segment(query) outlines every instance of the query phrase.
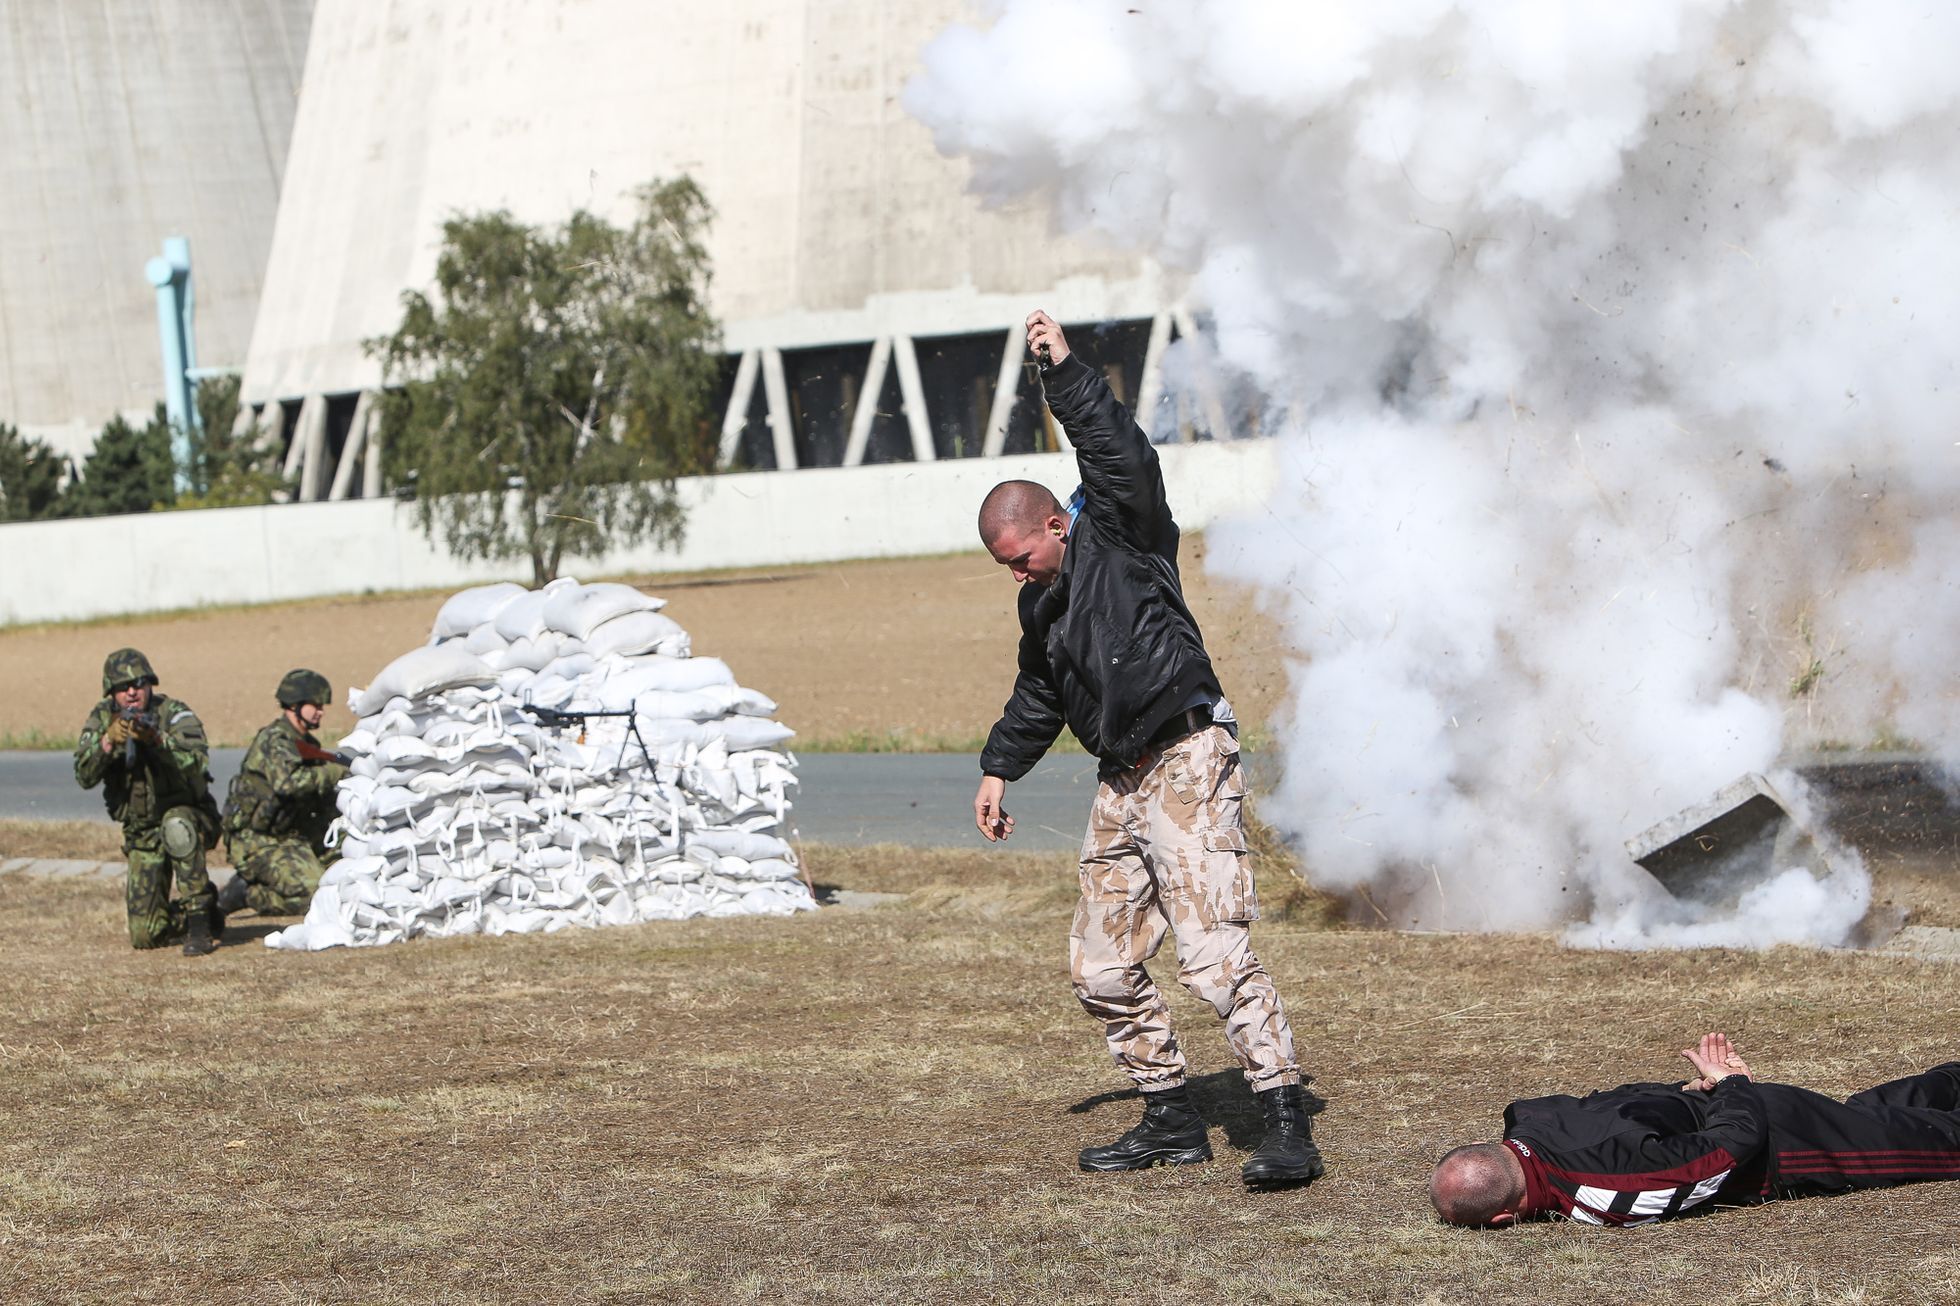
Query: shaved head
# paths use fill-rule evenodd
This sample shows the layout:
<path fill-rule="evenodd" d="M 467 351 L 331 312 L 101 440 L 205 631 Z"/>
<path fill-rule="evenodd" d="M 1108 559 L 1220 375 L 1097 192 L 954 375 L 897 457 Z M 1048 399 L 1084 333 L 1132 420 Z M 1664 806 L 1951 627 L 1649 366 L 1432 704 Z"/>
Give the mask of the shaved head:
<path fill-rule="evenodd" d="M 1429 1182 L 1429 1196 L 1439 1216 L 1448 1224 L 1484 1227 L 1503 1214 L 1516 1214 L 1526 1195 L 1522 1165 L 1504 1144 L 1487 1142 L 1463 1146 L 1450 1151 L 1438 1162 Z"/>
<path fill-rule="evenodd" d="M 979 510 L 978 529 L 983 544 L 990 546 L 1008 531 L 1022 533 L 1041 530 L 1049 518 L 1062 515 L 1062 507 L 1054 494 L 1045 485 L 1025 480 L 1010 480 L 998 484 L 987 494 Z"/>

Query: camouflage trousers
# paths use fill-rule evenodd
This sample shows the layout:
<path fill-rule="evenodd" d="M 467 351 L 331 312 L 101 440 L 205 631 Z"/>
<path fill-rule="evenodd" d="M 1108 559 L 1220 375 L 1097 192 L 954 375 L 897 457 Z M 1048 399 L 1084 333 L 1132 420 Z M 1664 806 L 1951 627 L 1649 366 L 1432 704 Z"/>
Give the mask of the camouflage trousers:
<path fill-rule="evenodd" d="M 1211 726 L 1177 742 L 1131 771 L 1102 779 L 1079 862 L 1081 893 L 1070 938 L 1070 973 L 1075 994 L 1089 1014 L 1101 1021 L 1115 1062 L 1145 1092 L 1175 1088 L 1185 1080 L 1186 1064 L 1171 1026 L 1167 1003 L 1146 969 L 1169 931 L 1174 932 L 1180 982 L 1223 1017 L 1227 1038 L 1254 1092 L 1301 1081 L 1289 1024 L 1275 986 L 1249 946 L 1249 923 L 1259 914 L 1241 818 L 1245 790 L 1237 741 L 1224 726 Z"/>
<path fill-rule="evenodd" d="M 282 838 L 243 832 L 228 836 L 226 846 L 234 869 L 246 885 L 246 904 L 257 913 L 267 915 L 304 915 L 328 864 L 338 857 L 323 854 L 304 838 Z"/>
<path fill-rule="evenodd" d="M 190 854 L 173 857 L 166 848 L 162 824 L 138 828 L 125 827 L 123 848 L 127 863 L 126 886 L 126 916 L 131 947 L 141 950 L 165 946 L 182 938 L 188 913 L 207 910 L 215 897 L 206 869 L 201 837 Z M 164 814 L 165 820 L 175 815 L 196 825 L 196 814 L 192 808 L 178 807 Z M 171 899 L 173 877 L 179 897 Z"/>

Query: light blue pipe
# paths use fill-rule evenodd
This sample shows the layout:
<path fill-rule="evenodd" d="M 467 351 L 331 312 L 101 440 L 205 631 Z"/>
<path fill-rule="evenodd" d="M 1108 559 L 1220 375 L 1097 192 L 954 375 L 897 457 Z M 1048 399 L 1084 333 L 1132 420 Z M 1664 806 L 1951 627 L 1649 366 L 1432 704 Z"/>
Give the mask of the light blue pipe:
<path fill-rule="evenodd" d="M 196 367 L 189 243 L 182 237 L 165 237 L 162 255 L 147 260 L 144 274 L 156 290 L 166 412 L 171 425 L 176 487 L 180 492 L 189 490 L 190 435 L 199 423 L 190 372 Z"/>

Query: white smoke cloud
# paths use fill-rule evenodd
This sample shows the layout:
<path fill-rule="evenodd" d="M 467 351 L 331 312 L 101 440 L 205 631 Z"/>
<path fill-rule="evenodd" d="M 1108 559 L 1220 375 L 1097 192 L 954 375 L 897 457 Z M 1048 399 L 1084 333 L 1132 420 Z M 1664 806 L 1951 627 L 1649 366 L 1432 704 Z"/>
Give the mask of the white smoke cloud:
<path fill-rule="evenodd" d="M 1358 888 L 1391 919 L 1491 929 L 1590 920 L 1574 938 L 1617 943 L 1840 941 L 1866 903 L 1861 869 L 1817 880 L 1799 869 L 1750 895 L 1730 917 L 1689 920 L 1627 861 L 1620 840 L 1804 743 L 1903 731 L 1960 762 L 1956 495 L 1960 497 L 1960 243 L 1951 238 L 1960 208 L 1960 84 L 1947 65 L 1960 43 L 1960 9 L 1899 0 L 1655 0 L 1647 4 L 1513 0 L 1217 0 L 1207 3 L 1005 0 L 984 28 L 953 27 L 928 46 L 905 102 L 946 152 L 968 155 L 987 195 L 1047 195 L 1063 229 L 1100 234 L 1188 276 L 1188 301 L 1215 325 L 1210 345 L 1286 427 L 1285 478 L 1266 516 L 1211 531 L 1211 565 L 1260 586 L 1299 651 L 1277 814 L 1319 882 Z M 1814 660 L 1821 671 L 1799 705 L 1790 689 Z"/>

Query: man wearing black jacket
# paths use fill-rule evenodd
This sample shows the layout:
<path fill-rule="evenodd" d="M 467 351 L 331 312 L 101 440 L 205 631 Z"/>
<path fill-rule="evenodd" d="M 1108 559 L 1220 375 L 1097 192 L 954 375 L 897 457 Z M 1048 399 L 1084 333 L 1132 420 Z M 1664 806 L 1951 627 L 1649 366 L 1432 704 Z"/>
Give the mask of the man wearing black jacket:
<path fill-rule="evenodd" d="M 1457 1148 L 1442 1158 L 1429 1181 L 1432 1203 L 1445 1222 L 1498 1228 L 1531 1217 L 1563 1216 L 1587 1223 L 1623 1228 L 1713 1207 L 1960 1177 L 1960 1061 L 1857 1093 L 1842 1102 L 1802 1088 L 1756 1081 L 1725 1035 L 1712 1032 L 1684 1053 L 1698 1072 L 1686 1085 L 1634 1084 L 1580 1098 L 1560 1095 L 1515 1102 L 1506 1110 L 1504 1140 Z"/>
<path fill-rule="evenodd" d="M 1174 930 L 1181 982 L 1216 1010 L 1267 1119 L 1266 1135 L 1242 1170 L 1249 1187 L 1309 1183 L 1322 1172 L 1288 1022 L 1274 984 L 1249 947 L 1249 924 L 1258 914 L 1240 814 L 1245 791 L 1234 722 L 1181 589 L 1177 565 L 1179 532 L 1167 505 L 1157 452 L 1100 375 L 1071 355 L 1060 327 L 1038 311 L 1026 323 L 1047 403 L 1075 447 L 1083 487 L 1066 507 L 1032 481 L 1004 481 L 983 501 L 978 526 L 985 547 L 1023 586 L 1017 603 L 1022 630 L 1015 687 L 982 755 L 983 776 L 974 804 L 976 825 L 990 842 L 1009 837 L 1014 824 L 1003 805 L 1005 785 L 1027 774 L 1067 725 L 1100 763 L 1100 782 L 1081 856 L 1081 893 L 1070 937 L 1071 981 L 1080 1002 L 1103 1025 L 1112 1056 L 1145 1094 L 1144 1120 L 1111 1145 L 1083 1150 L 1080 1167 L 1103 1172 L 1210 1160 L 1207 1128 L 1185 1090 L 1185 1067 L 1162 996 L 1145 967 Z"/>

